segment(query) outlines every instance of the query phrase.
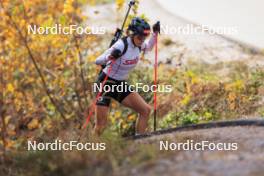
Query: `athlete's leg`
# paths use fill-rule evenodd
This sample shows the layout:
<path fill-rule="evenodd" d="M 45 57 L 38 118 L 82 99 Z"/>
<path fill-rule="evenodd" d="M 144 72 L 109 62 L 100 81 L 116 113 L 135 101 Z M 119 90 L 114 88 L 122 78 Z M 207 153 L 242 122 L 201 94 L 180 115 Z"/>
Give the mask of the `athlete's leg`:
<path fill-rule="evenodd" d="M 121 103 L 125 106 L 131 108 L 140 114 L 139 118 L 137 119 L 136 128 L 136 132 L 140 134 L 143 134 L 145 131 L 146 130 L 149 117 L 149 115 L 151 111 L 151 106 L 147 104 L 141 96 L 136 92 L 131 92 Z"/>
<path fill-rule="evenodd" d="M 109 108 L 109 106 L 111 102 L 112 92 L 101 92 L 101 94 L 96 103 L 96 118 L 94 130 L 95 134 L 100 135 L 102 134 L 107 125 L 107 119 Z M 97 84 L 102 83 L 105 78 L 106 74 L 102 72 L 99 76 L 97 80 Z M 108 85 L 110 86 L 114 84 L 116 82 L 111 81 L 109 77 L 104 84 L 104 85 Z M 97 97 L 99 93 L 98 91 L 96 97 Z"/>
<path fill-rule="evenodd" d="M 95 134 L 99 135 L 98 136 L 102 134 L 103 130 L 106 128 L 107 124 L 107 119 L 109 107 L 107 106 L 103 106 L 97 105 L 96 108 L 96 118 L 94 130 Z"/>

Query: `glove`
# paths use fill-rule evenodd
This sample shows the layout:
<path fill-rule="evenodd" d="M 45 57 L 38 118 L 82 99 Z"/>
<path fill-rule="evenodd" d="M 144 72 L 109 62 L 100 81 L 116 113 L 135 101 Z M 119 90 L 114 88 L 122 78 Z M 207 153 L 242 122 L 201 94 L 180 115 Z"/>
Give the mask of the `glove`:
<path fill-rule="evenodd" d="M 115 60 L 119 58 L 120 56 L 121 58 L 121 54 L 122 54 L 120 50 L 118 49 L 114 49 L 111 53 L 109 57 L 111 60 Z"/>
<path fill-rule="evenodd" d="M 157 21 L 153 26 L 152 28 L 154 33 L 160 33 L 160 21 Z"/>

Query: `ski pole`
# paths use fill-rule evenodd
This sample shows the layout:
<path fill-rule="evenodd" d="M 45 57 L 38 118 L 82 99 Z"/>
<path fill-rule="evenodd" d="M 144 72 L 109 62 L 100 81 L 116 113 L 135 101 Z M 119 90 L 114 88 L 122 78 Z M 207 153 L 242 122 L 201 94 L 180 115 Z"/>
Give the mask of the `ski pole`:
<path fill-rule="evenodd" d="M 156 120 L 157 122 L 157 78 L 158 74 L 157 76 L 158 59 L 158 35 L 156 35 L 155 42 L 155 57 L 154 72 L 154 131 L 156 131 L 157 125 Z"/>
<path fill-rule="evenodd" d="M 90 120 L 91 116 L 92 116 L 94 111 L 96 107 L 96 103 L 102 94 L 102 91 L 98 93 L 93 103 L 90 111 L 88 116 L 87 117 L 85 122 L 82 128 L 85 129 L 87 126 Z M 112 69 L 112 66 L 115 62 L 115 60 L 111 60 L 111 63 L 108 71 L 102 83 L 102 87 L 104 86 L 108 78 L 108 76 L 110 73 Z"/>

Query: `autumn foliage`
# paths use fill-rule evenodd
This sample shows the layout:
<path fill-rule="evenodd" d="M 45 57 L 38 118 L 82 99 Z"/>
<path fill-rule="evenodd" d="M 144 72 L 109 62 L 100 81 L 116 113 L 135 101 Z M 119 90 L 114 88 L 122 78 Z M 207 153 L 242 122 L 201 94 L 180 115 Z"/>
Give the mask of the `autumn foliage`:
<path fill-rule="evenodd" d="M 38 0 L 31 1 L 9 0 L 1 1 L 0 6 L 0 35 L 1 45 L 0 49 L 1 99 L 1 127 L 3 143 L 7 148 L 9 143 L 9 137 L 19 134 L 21 130 L 25 129 L 32 130 L 43 126 L 50 127 L 50 120 L 58 120 L 64 123 L 70 118 L 83 120 L 83 115 L 93 96 L 90 90 L 90 86 L 96 73 L 95 66 L 91 64 L 95 57 L 96 53 L 93 49 L 98 43 L 100 39 L 93 35 L 79 35 L 75 34 L 65 35 L 57 35 L 49 34 L 41 35 L 28 33 L 28 25 L 35 25 L 39 27 L 51 26 L 56 24 L 60 24 L 66 26 L 73 24 L 81 26 L 86 19 L 81 13 L 80 7 L 86 2 L 69 0 L 64 1 Z"/>

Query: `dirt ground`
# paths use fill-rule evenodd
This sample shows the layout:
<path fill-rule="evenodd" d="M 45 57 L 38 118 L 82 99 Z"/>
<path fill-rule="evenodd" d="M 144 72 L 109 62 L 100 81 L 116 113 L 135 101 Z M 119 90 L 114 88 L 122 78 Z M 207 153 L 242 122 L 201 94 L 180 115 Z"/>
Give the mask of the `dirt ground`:
<path fill-rule="evenodd" d="M 230 176 L 262 176 L 264 172 L 264 127 L 252 127 L 230 127 L 198 130 L 174 133 L 157 136 L 137 141 L 140 143 L 153 144 L 159 146 L 159 141 L 168 141 L 176 143 L 180 141 L 185 143 L 188 139 L 196 142 L 207 141 L 214 143 L 237 143 L 238 150 L 226 151 L 219 151 L 215 150 L 211 151 L 207 149 L 204 151 L 197 151 L 193 150 L 189 151 L 179 150 L 171 150 L 168 155 L 152 162 L 145 163 L 133 169 L 129 172 L 129 175 L 143 175 L 148 176 L 161 175 L 194 176 L 213 176 L 223 176 L 221 175 Z"/>

